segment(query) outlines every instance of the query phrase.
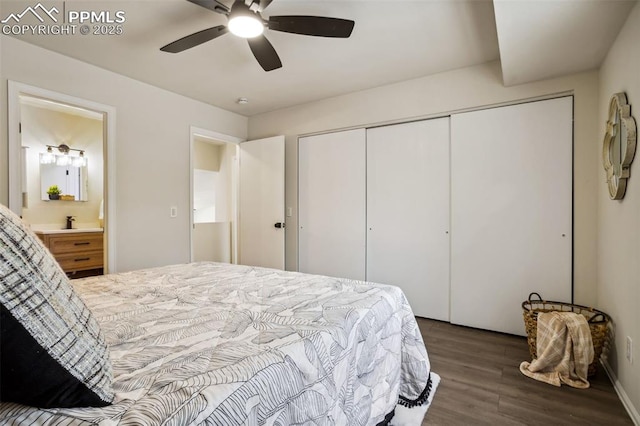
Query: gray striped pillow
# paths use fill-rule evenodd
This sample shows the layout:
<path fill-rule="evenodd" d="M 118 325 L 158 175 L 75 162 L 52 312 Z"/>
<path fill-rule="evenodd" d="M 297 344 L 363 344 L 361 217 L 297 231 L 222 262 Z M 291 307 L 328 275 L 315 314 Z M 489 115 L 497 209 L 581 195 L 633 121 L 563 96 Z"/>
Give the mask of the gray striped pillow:
<path fill-rule="evenodd" d="M 2 401 L 10 401 L 44 408 L 86 406 L 104 406 L 113 402 L 112 373 L 108 350 L 102 331 L 92 314 L 72 288 L 67 277 L 51 254 L 40 241 L 22 222 L 19 218 L 4 206 L 0 205 L 0 303 L 2 308 L 0 354 L 0 397 Z"/>

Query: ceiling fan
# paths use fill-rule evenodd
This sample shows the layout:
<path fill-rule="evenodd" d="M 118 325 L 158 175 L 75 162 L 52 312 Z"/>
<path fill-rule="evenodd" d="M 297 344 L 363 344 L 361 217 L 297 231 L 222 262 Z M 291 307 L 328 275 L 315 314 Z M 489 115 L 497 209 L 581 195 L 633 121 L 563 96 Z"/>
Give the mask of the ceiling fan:
<path fill-rule="evenodd" d="M 255 58 L 265 71 L 270 71 L 282 67 L 281 60 L 272 45 L 262 33 L 266 27 L 271 30 L 304 35 L 337 38 L 348 38 L 351 34 L 355 23 L 351 20 L 327 17 L 294 15 L 288 16 L 272 16 L 267 19 L 263 19 L 261 13 L 273 0 L 235 0 L 231 8 L 216 0 L 187 0 L 192 3 L 224 15 L 228 17 L 228 25 L 220 25 L 191 34 L 162 47 L 161 51 L 172 53 L 178 53 L 206 42 L 212 40 L 229 32 L 246 39 Z"/>

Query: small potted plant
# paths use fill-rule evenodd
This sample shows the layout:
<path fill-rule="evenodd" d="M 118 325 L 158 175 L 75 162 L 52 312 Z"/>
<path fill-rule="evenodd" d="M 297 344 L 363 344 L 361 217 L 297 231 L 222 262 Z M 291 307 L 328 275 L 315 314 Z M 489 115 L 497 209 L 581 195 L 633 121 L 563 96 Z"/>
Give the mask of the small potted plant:
<path fill-rule="evenodd" d="M 57 185 L 53 185 L 48 188 L 47 193 L 49 197 L 50 200 L 58 200 L 60 197 L 61 191 Z"/>

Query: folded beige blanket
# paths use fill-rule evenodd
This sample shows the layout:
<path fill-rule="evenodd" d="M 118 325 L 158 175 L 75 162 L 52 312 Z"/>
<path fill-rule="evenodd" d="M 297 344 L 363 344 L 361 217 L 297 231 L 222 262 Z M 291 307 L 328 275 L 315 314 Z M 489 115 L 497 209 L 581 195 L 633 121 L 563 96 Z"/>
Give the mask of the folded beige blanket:
<path fill-rule="evenodd" d="M 524 375 L 559 387 L 563 383 L 578 388 L 589 388 L 587 377 L 589 364 L 593 361 L 594 353 L 592 340 L 589 326 L 585 316 L 571 312 L 550 312 L 538 314 L 537 325 L 537 352 L 538 358 L 530 362 L 522 362 L 519 369 Z"/>

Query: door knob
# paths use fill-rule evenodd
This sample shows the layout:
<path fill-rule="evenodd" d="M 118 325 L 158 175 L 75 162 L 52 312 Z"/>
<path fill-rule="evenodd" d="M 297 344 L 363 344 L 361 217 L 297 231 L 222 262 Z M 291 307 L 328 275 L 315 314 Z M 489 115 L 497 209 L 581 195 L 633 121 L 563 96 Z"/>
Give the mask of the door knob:
<path fill-rule="evenodd" d="M 278 222 L 274 224 L 274 227 L 277 228 L 285 228 L 285 223 L 279 222 Z"/>

